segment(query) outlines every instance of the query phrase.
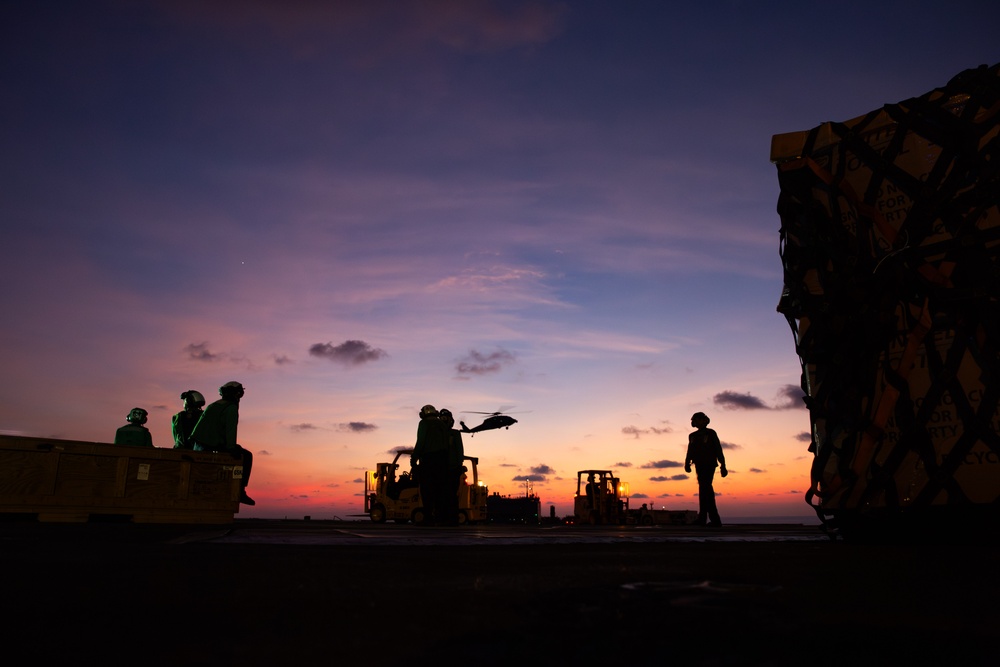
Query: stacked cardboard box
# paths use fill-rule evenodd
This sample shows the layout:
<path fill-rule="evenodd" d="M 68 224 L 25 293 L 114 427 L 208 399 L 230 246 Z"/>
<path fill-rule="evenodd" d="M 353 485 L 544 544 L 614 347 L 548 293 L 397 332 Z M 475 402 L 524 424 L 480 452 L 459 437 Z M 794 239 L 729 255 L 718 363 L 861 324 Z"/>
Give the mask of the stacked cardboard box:
<path fill-rule="evenodd" d="M 886 518 L 923 511 L 954 512 L 1000 507 L 1000 157 L 1000 65 L 964 71 L 943 87 L 845 122 L 827 122 L 810 130 L 773 136 L 771 158 L 778 171 L 784 289 L 778 308 L 792 327 L 810 413 L 815 458 L 808 500 L 825 517 L 865 515 Z"/>

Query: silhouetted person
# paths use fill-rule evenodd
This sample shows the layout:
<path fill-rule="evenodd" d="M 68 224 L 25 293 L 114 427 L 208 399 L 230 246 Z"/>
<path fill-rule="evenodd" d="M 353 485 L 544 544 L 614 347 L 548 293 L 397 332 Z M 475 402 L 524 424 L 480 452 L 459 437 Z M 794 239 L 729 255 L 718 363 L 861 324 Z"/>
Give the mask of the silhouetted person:
<path fill-rule="evenodd" d="M 445 515 L 442 519 L 447 525 L 459 525 L 459 502 L 458 491 L 464 472 L 464 448 L 461 431 L 453 428 L 455 422 L 451 412 L 446 409 L 442 409 L 439 414 L 440 419 L 446 431 L 448 438 L 448 475 L 447 479 L 448 485 L 444 491 L 445 497 L 444 501 Z"/>
<path fill-rule="evenodd" d="M 448 511 L 446 507 L 446 491 L 450 486 L 448 482 L 448 470 L 449 466 L 448 445 L 449 441 L 448 430 L 440 419 L 437 410 L 431 405 L 424 405 L 420 412 L 420 421 L 418 425 L 416 442 L 411 459 L 411 470 L 417 470 L 422 503 L 426 514 L 426 522 L 430 524 L 444 521 Z"/>
<path fill-rule="evenodd" d="M 592 473 L 588 475 L 588 481 L 585 487 L 585 491 L 588 502 L 591 509 L 595 509 L 599 492 L 598 484 L 595 480 L 595 475 Z"/>
<path fill-rule="evenodd" d="M 713 484 L 714 475 L 717 463 L 720 467 L 720 475 L 725 478 L 728 474 L 721 443 L 715 431 L 707 427 L 711 420 L 704 413 L 698 412 L 691 416 L 691 425 L 698 430 L 689 435 L 689 440 L 685 462 L 685 471 L 690 474 L 692 462 L 695 466 L 699 489 L 699 514 L 695 524 L 716 527 L 721 526 L 721 520 L 718 512 Z"/>
<path fill-rule="evenodd" d="M 148 429 L 144 425 L 148 419 L 148 414 L 146 410 L 137 407 L 132 409 L 126 417 L 127 424 L 117 429 L 113 444 L 122 445 L 146 447 L 153 447 L 151 435 Z"/>
<path fill-rule="evenodd" d="M 208 406 L 193 429 L 191 436 L 194 451 L 229 452 L 233 457 L 242 461 L 242 472 L 240 502 L 249 505 L 255 505 L 255 501 L 247 495 L 246 491 L 251 473 L 253 458 L 252 453 L 239 445 L 237 439 L 239 402 L 245 392 L 243 387 L 239 382 L 231 381 L 219 388 L 221 398 Z"/>
<path fill-rule="evenodd" d="M 172 417 L 172 431 L 175 449 L 193 449 L 193 442 L 191 435 L 195 426 L 203 413 L 203 408 L 206 402 L 205 398 L 201 393 L 194 390 L 188 390 L 180 395 L 183 405 L 183 410 Z"/>

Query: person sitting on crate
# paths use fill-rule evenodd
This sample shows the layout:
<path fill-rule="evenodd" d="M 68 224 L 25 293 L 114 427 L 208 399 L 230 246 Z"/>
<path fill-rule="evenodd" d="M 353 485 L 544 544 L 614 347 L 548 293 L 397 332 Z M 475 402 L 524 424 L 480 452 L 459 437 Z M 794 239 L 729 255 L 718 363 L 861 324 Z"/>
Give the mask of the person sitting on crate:
<path fill-rule="evenodd" d="M 235 458 L 242 461 L 242 472 L 240 502 L 247 505 L 255 505 L 255 501 L 247 495 L 246 490 L 250 477 L 253 459 L 252 453 L 237 443 L 237 435 L 239 402 L 244 394 L 244 387 L 240 382 L 230 381 L 219 388 L 221 398 L 207 407 L 192 431 L 193 449 L 197 451 L 228 452 Z"/>
<path fill-rule="evenodd" d="M 191 434 L 202 414 L 206 400 L 202 394 L 194 390 L 188 390 L 180 395 L 184 409 L 172 417 L 172 432 L 174 440 L 174 449 L 193 449 Z"/>
<path fill-rule="evenodd" d="M 127 424 L 117 429 L 113 444 L 122 445 L 148 447 L 153 447 L 151 435 L 147 427 L 144 426 L 148 419 L 148 414 L 146 410 L 137 407 L 132 409 L 126 417 Z"/>

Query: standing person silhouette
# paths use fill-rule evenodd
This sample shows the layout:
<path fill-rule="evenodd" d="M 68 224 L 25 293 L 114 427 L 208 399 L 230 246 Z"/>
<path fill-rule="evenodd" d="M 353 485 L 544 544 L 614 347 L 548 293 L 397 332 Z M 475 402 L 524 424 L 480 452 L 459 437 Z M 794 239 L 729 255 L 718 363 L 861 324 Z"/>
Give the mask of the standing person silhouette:
<path fill-rule="evenodd" d="M 431 525 L 445 521 L 446 511 L 444 494 L 448 485 L 448 445 L 449 441 L 448 432 L 444 424 L 439 418 L 439 412 L 431 405 L 425 405 L 420 411 L 420 421 L 418 425 L 416 442 L 411 457 L 411 470 L 417 470 L 422 504 L 425 512 L 425 523 Z"/>
<path fill-rule="evenodd" d="M 691 416 L 691 425 L 698 430 L 690 434 L 685 461 L 685 471 L 691 473 L 691 463 L 695 465 L 699 491 L 699 512 L 696 524 L 717 527 L 722 526 L 716 503 L 713 481 L 716 465 L 720 465 L 720 477 L 726 477 L 728 473 L 720 440 L 714 430 L 707 428 L 710 420 L 705 413 L 698 412 Z"/>
<path fill-rule="evenodd" d="M 443 521 L 446 525 L 458 525 L 460 505 L 458 493 L 464 471 L 464 447 L 461 431 L 453 428 L 455 422 L 452 413 L 446 409 L 441 409 L 438 416 L 445 428 L 448 439 L 448 484 L 444 491 L 444 499 L 443 506 L 446 512 Z"/>

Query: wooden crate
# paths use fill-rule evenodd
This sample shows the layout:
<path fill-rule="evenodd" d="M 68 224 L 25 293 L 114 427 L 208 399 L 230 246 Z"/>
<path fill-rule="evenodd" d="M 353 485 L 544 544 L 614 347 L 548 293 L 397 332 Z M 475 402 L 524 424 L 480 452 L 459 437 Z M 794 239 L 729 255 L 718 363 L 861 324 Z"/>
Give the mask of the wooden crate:
<path fill-rule="evenodd" d="M 230 524 L 238 511 L 242 463 L 227 454 L 156 448 L 144 448 L 100 443 L 0 435 L 0 519 L 34 519 L 41 522 L 79 522 L 114 521 L 161 524 Z"/>

